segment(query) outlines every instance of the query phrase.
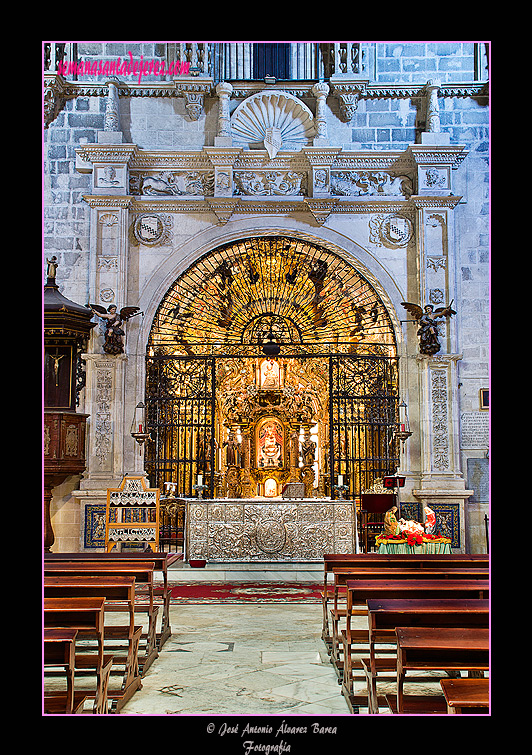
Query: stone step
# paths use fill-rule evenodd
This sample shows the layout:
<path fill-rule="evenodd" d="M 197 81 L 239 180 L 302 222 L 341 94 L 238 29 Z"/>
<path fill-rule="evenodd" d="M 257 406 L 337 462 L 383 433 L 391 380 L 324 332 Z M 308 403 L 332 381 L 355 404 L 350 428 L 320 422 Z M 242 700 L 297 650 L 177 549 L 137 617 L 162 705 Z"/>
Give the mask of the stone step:
<path fill-rule="evenodd" d="M 229 583 L 242 582 L 300 582 L 321 584 L 323 580 L 323 565 L 316 562 L 274 562 L 260 563 L 240 562 L 208 563 L 202 568 L 193 568 L 187 562 L 179 561 L 171 564 L 168 569 L 168 581 L 199 582 L 225 582 Z"/>

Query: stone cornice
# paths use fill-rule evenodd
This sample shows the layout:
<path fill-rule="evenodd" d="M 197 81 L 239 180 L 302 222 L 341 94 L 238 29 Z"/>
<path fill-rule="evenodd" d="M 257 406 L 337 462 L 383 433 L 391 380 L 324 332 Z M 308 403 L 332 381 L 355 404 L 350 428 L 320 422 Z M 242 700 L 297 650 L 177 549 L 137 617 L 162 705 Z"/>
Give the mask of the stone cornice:
<path fill-rule="evenodd" d="M 131 208 L 134 197 L 127 195 L 83 195 L 83 199 L 88 203 L 91 208 L 104 208 L 127 209 Z"/>
<path fill-rule="evenodd" d="M 140 149 L 134 144 L 115 144 L 111 145 L 99 144 L 86 144 L 81 147 L 75 149 L 76 155 L 84 162 L 89 162 L 93 164 L 100 163 L 127 163 L 131 165 Z"/>
<path fill-rule="evenodd" d="M 454 169 L 458 168 L 468 154 L 468 150 L 463 145 L 429 145 L 413 144 L 408 147 L 407 151 L 415 164 L 432 165 L 449 165 Z"/>
<path fill-rule="evenodd" d="M 140 84 L 120 81 L 118 85 L 118 92 L 120 97 L 181 97 L 188 93 L 198 93 L 215 96 L 215 88 L 214 79 L 209 76 L 188 76 L 169 81 L 145 82 Z M 424 96 L 426 92 L 426 83 L 397 83 L 389 84 L 373 83 L 368 80 L 347 79 L 335 80 L 333 76 L 329 81 L 331 96 L 355 94 L 362 98 L 410 98 Z M 274 88 L 283 90 L 297 97 L 316 98 L 312 91 L 316 81 L 280 81 L 271 86 L 261 81 L 233 81 L 232 99 L 248 97 L 252 94 Z M 94 82 L 68 81 L 61 75 L 54 72 L 44 72 L 45 86 L 51 85 L 52 81 L 67 97 L 86 96 L 106 96 L 108 92 L 107 82 L 103 81 Z M 489 97 L 489 82 L 463 82 L 461 83 L 441 83 L 438 88 L 440 97 Z"/>
<path fill-rule="evenodd" d="M 203 198 L 175 196 L 161 197 L 150 197 L 110 195 L 83 195 L 84 199 L 91 208 L 104 209 L 128 209 L 134 213 L 160 212 L 173 213 L 213 213 L 217 218 L 219 224 L 225 224 L 234 214 L 255 214 L 288 215 L 296 213 L 311 214 L 315 222 L 321 225 L 333 214 L 367 214 L 380 213 L 386 215 L 399 215 L 411 217 L 418 207 L 447 207 L 451 209 L 458 203 L 460 197 L 414 197 L 409 200 L 400 200 L 393 198 L 369 198 L 349 199 L 334 197 L 315 198 L 309 197 L 294 198 L 288 197 L 207 197 Z"/>
<path fill-rule="evenodd" d="M 452 195 L 446 196 L 426 196 L 414 195 L 410 197 L 410 201 L 416 209 L 422 209 L 443 208 L 454 209 L 457 205 L 462 200 L 462 196 L 456 196 Z"/>
<path fill-rule="evenodd" d="M 135 170 L 207 169 L 222 165 L 232 165 L 236 169 L 266 169 L 270 170 L 303 169 L 313 166 L 330 166 L 332 170 L 364 170 L 368 171 L 387 170 L 397 173 L 416 170 L 418 165 L 444 165 L 457 169 L 469 152 L 462 145 L 438 146 L 413 144 L 403 151 L 389 150 L 376 151 L 370 150 L 345 151 L 340 147 L 305 147 L 298 151 L 280 151 L 273 160 L 264 149 L 244 150 L 239 147 L 205 147 L 201 150 L 174 151 L 144 150 L 133 144 L 86 144 L 74 150 L 81 160 L 88 163 L 128 163 L 129 168 Z"/>

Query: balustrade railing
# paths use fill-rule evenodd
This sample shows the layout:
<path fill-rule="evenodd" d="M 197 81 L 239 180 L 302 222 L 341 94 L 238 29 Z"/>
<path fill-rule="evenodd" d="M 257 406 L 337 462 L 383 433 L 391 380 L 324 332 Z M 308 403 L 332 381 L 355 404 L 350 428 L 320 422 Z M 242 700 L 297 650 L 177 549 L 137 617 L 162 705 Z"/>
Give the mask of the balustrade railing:
<path fill-rule="evenodd" d="M 235 43 L 215 42 L 167 42 L 166 47 L 166 64 L 179 62 L 190 64 L 189 73 L 194 76 L 210 76 L 216 81 L 248 81 L 260 78 L 257 61 L 257 45 L 263 43 L 241 42 Z M 315 80 L 340 76 L 347 77 L 362 73 L 362 44 L 353 42 L 317 43 L 295 42 L 285 45 L 288 49 L 288 80 L 294 81 Z M 78 60 L 78 44 L 74 42 L 45 42 L 44 47 L 44 70 L 48 72 L 57 71 L 61 64 Z M 282 75 L 277 74 L 274 63 L 271 73 L 273 78 L 286 80 L 287 67 L 283 67 Z"/>

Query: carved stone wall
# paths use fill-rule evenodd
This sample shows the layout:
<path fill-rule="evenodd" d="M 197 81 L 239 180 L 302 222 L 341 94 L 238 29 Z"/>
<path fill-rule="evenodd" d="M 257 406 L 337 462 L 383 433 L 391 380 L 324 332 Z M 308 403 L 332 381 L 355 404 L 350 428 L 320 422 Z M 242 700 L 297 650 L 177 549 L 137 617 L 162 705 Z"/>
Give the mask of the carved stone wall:
<path fill-rule="evenodd" d="M 322 561 L 324 552 L 354 552 L 354 518 L 352 502 L 317 501 L 310 499 L 292 503 L 281 501 L 246 501 L 236 499 L 232 500 L 188 501 L 187 509 L 186 558 L 203 558 L 210 562 L 275 561 L 283 562 L 296 561 Z"/>

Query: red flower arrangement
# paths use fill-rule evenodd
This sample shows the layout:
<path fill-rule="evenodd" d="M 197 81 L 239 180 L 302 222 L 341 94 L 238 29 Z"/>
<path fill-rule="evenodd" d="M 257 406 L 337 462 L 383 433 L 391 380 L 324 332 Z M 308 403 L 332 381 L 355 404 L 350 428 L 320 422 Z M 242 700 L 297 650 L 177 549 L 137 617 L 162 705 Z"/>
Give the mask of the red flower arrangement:
<path fill-rule="evenodd" d="M 408 532 L 406 536 L 407 536 L 407 542 L 409 546 L 423 545 L 424 536 L 419 533 Z"/>

